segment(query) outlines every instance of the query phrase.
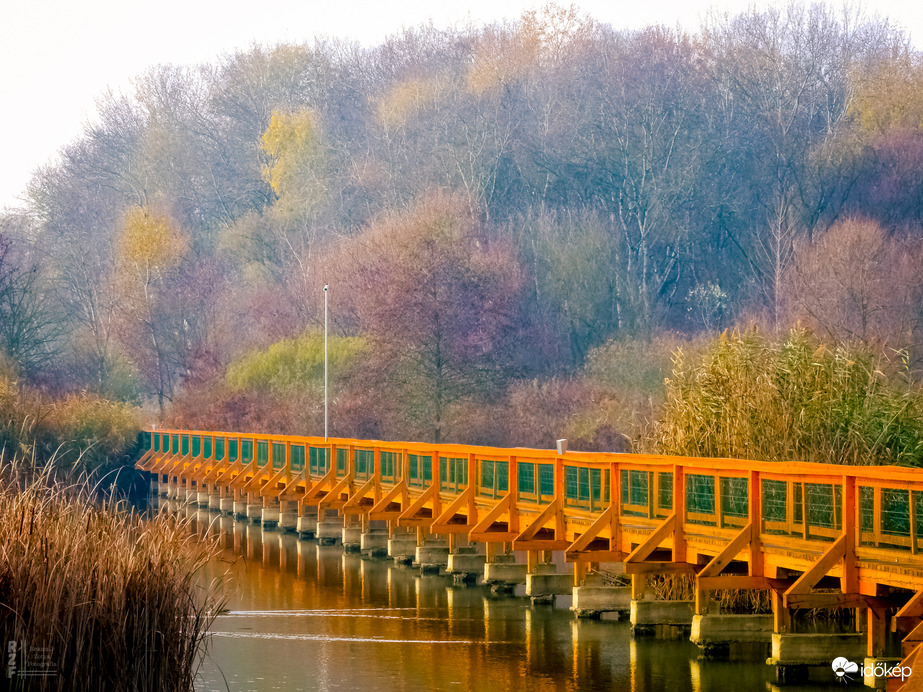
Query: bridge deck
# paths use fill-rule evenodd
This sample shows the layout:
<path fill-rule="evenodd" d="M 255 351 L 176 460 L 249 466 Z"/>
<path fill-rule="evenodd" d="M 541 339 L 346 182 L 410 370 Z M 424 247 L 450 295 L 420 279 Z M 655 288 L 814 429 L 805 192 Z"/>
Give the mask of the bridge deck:
<path fill-rule="evenodd" d="M 903 608 L 893 622 L 915 624 L 923 613 L 923 473 L 917 469 L 580 452 L 456 445 L 198 431 L 162 430 L 146 432 L 148 451 L 138 466 L 164 480 L 255 496 L 263 502 L 296 501 L 301 512 L 306 506 L 390 522 L 392 526 L 419 527 L 436 534 L 465 535 L 478 542 L 507 544 L 512 550 L 563 550 L 567 560 L 583 565 L 602 562 L 623 562 L 628 574 L 685 573 L 696 575 L 697 611 L 707 612 L 709 591 L 726 588 L 772 589 L 780 601 L 776 629 L 784 630 L 790 609 L 820 607 Z"/>

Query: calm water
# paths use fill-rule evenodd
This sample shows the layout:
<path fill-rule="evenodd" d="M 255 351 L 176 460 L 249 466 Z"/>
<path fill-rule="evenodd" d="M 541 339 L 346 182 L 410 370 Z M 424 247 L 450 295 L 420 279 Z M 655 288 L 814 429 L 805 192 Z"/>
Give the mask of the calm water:
<path fill-rule="evenodd" d="M 209 523 L 226 548 L 223 562 L 214 565 L 211 577 L 230 571 L 228 612 L 217 617 L 196 687 L 197 691 L 331 690 L 396 691 L 409 690 L 604 690 L 694 692 L 771 689 L 771 671 L 763 662 L 699 662 L 697 648 L 686 641 L 631 640 L 628 622 L 577 620 L 568 609 L 570 599 L 560 599 L 556 606 L 531 606 L 527 598 L 493 595 L 486 586 L 456 586 L 449 577 L 420 575 L 418 571 L 383 559 L 369 559 L 282 533 L 200 511 L 197 515 L 200 528 Z M 843 689 L 840 684 L 799 689 Z"/>

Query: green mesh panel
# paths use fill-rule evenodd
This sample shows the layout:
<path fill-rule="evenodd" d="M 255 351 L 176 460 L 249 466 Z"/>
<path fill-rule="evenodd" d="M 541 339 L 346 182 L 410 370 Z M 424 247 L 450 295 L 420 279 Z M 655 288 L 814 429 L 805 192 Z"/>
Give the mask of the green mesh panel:
<path fill-rule="evenodd" d="M 285 444 L 273 442 L 272 445 L 272 467 L 275 469 L 280 470 L 285 467 Z"/>
<path fill-rule="evenodd" d="M 519 493 L 536 494 L 535 463 L 517 462 L 517 478 L 518 476 L 517 489 Z"/>
<path fill-rule="evenodd" d="M 722 516 L 745 518 L 749 517 L 748 500 L 748 478 L 720 478 Z"/>
<path fill-rule="evenodd" d="M 787 482 L 781 481 L 764 479 L 762 482 L 762 511 L 763 517 L 766 521 L 777 522 L 785 522 L 787 518 Z"/>
<path fill-rule="evenodd" d="M 239 457 L 239 445 L 237 439 L 232 439 L 228 441 L 228 457 L 229 461 L 234 462 L 238 461 Z"/>
<path fill-rule="evenodd" d="M 200 456 L 202 444 L 201 443 L 201 436 L 193 436 L 191 440 L 192 446 L 192 456 L 196 457 Z"/>
<path fill-rule="evenodd" d="M 214 442 L 215 448 L 214 457 L 216 461 L 223 460 L 225 455 L 225 442 L 224 438 L 217 437 Z"/>
<path fill-rule="evenodd" d="M 881 533 L 909 537 L 910 533 L 910 498 L 908 490 L 883 488 L 881 492 Z"/>
<path fill-rule="evenodd" d="M 462 488 L 467 486 L 468 482 L 468 458 L 461 458 L 439 457 L 440 468 L 441 488 L 445 489 Z"/>
<path fill-rule="evenodd" d="M 686 476 L 686 496 L 687 512 L 693 513 L 710 514 L 714 514 L 715 510 L 714 477 L 694 474 L 690 474 Z"/>
<path fill-rule="evenodd" d="M 554 466 L 551 464 L 538 464 L 539 479 L 539 492 L 541 496 L 554 496 Z"/>
<path fill-rule="evenodd" d="M 346 474 L 348 465 L 348 449 L 344 448 L 338 448 L 336 452 L 337 475 L 342 476 Z"/>
<path fill-rule="evenodd" d="M 210 459 L 213 457 L 214 445 L 214 438 L 211 436 L 207 436 L 203 438 L 203 456 Z"/>
<path fill-rule="evenodd" d="M 490 461 L 480 461 L 480 467 L 481 473 L 480 484 L 482 491 L 493 491 L 495 487 L 494 468 L 496 462 Z"/>
<path fill-rule="evenodd" d="M 182 435 L 182 444 L 181 453 L 183 457 L 189 454 L 189 450 L 190 436 L 188 435 Z"/>
<path fill-rule="evenodd" d="M 309 448 L 309 474 L 317 476 L 324 476 L 329 470 L 329 449 L 322 447 L 312 447 Z"/>
<path fill-rule="evenodd" d="M 305 445 L 292 445 L 290 450 L 291 456 L 291 470 L 294 472 L 302 472 L 305 468 Z"/>
<path fill-rule="evenodd" d="M 354 469 L 357 477 L 366 478 L 374 474 L 374 450 L 364 450 L 356 449 L 354 452 Z"/>
<path fill-rule="evenodd" d="M 659 483 L 658 494 L 658 505 L 660 509 L 673 510 L 673 472 L 659 472 L 658 483 Z"/>
<path fill-rule="evenodd" d="M 243 463 L 247 464 L 253 461 L 253 440 L 241 440 L 241 458 Z"/>
<path fill-rule="evenodd" d="M 390 451 L 379 451 L 380 469 L 381 477 L 391 478 L 395 478 L 395 470 L 397 458 L 397 453 Z"/>

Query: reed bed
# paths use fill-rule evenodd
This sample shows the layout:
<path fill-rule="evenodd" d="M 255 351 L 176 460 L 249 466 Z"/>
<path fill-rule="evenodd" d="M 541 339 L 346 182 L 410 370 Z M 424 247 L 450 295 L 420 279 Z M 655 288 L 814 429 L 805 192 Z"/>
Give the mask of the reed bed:
<path fill-rule="evenodd" d="M 200 571 L 218 551 L 217 546 L 193 535 L 185 521 L 163 515 L 143 517 L 120 502 L 95 500 L 96 490 L 84 483 L 68 485 L 52 482 L 49 472 L 23 471 L 25 465 L 0 461 L 0 629 L 3 633 L 5 673 L 9 673 L 9 641 L 17 642 L 14 677 L 2 679 L 15 689 L 44 690 L 135 690 L 144 691 L 191 690 L 209 625 L 221 605 L 218 583 L 203 584 Z M 27 677 L 29 670 L 43 675 Z"/>

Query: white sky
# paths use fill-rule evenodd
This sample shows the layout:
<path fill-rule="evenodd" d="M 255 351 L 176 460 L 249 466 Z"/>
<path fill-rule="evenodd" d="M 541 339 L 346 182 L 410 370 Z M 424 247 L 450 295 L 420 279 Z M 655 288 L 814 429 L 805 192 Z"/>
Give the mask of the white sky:
<path fill-rule="evenodd" d="M 431 20 L 440 27 L 460 22 L 486 23 L 497 19 L 516 18 L 526 9 L 546 3 L 532 0 L 468 0 L 444 5 L 416 0 L 327 0 L 272 0 L 263 5 L 255 0 L 165 0 L 141 2 L 137 0 L 2 0 L 0 7 L 0 134 L 0 208 L 21 206 L 25 190 L 34 169 L 54 159 L 60 149 L 80 136 L 84 124 L 94 117 L 96 99 L 108 89 L 130 91 L 131 79 L 159 62 L 183 65 L 214 61 L 219 55 L 254 43 L 301 42 L 319 35 L 349 37 L 371 46 L 405 26 L 415 26 Z M 750 0 L 577 0 L 573 3 L 598 20 L 622 29 L 654 24 L 681 25 L 694 30 L 709 8 L 738 12 L 753 4 Z M 923 36 L 923 4 L 918 0 L 877 0 L 864 6 L 908 29 L 918 46 Z"/>

